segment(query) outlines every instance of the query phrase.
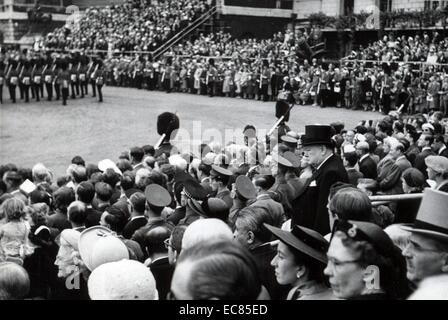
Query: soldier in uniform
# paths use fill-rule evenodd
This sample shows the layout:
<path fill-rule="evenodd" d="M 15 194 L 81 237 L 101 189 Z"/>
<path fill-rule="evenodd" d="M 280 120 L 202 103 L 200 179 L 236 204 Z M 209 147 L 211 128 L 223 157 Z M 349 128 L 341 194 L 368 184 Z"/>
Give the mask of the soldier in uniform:
<path fill-rule="evenodd" d="M 96 97 L 96 69 L 98 68 L 96 59 L 92 61 L 92 65 L 90 67 L 91 72 L 89 76 L 89 80 L 91 84 L 92 88 L 92 97 Z M 123 83 L 123 76 L 121 73 L 120 80 L 120 84 L 122 87 Z"/>
<path fill-rule="evenodd" d="M 95 75 L 96 82 L 96 86 L 98 93 L 99 102 L 103 102 L 102 88 L 104 85 L 105 81 L 105 77 L 103 64 L 102 60 L 98 60 L 97 63 L 97 67 L 94 73 Z"/>
<path fill-rule="evenodd" d="M 39 58 L 34 60 L 35 65 L 34 63 L 33 71 L 31 75 L 32 83 L 32 87 L 31 87 L 33 98 L 35 98 L 37 102 L 40 101 L 40 97 L 44 98 L 43 97 L 42 73 L 43 69 L 42 68 L 42 62 Z"/>
<path fill-rule="evenodd" d="M 71 71 L 68 70 L 68 61 L 64 58 L 61 62 L 61 67 L 59 73 L 57 77 L 58 78 L 62 95 L 63 105 L 67 105 L 67 99 L 69 95 L 69 89 L 71 78 Z"/>
<path fill-rule="evenodd" d="M 26 60 L 23 65 L 21 71 L 19 75 L 20 82 L 22 83 L 22 88 L 24 96 L 25 102 L 29 104 L 29 97 L 31 82 L 32 70 L 30 61 Z"/>
<path fill-rule="evenodd" d="M 88 59 L 89 58 L 84 55 L 80 57 L 80 63 L 81 63 L 79 71 L 79 80 L 81 92 L 81 98 L 84 98 L 88 93 L 88 80 L 87 76 L 89 67 L 88 64 Z"/>
<path fill-rule="evenodd" d="M 71 63 L 71 67 L 69 69 L 70 74 L 71 94 L 71 98 L 74 99 L 79 95 L 79 84 L 78 79 L 79 81 L 78 75 L 78 71 L 80 67 L 80 64 L 77 59 L 73 58 Z"/>
<path fill-rule="evenodd" d="M 159 146 L 157 146 L 154 157 L 156 158 L 164 154 L 165 154 L 167 158 L 174 153 L 173 146 L 170 141 L 175 135 L 177 128 L 178 130 L 180 125 L 178 116 L 170 112 L 166 112 L 159 115 L 157 121 L 157 130 L 158 134 L 162 136 L 160 140 Z"/>
<path fill-rule="evenodd" d="M 10 97 L 13 103 L 16 103 L 16 88 L 19 83 L 18 70 L 17 71 L 18 64 L 16 61 L 11 59 L 9 65 L 5 78 L 7 80 L 9 91 Z"/>
<path fill-rule="evenodd" d="M 52 65 L 51 61 L 52 60 L 48 59 L 44 68 L 43 75 L 43 80 L 45 83 L 46 90 L 47 94 L 47 100 L 51 102 L 53 95 L 53 87 L 54 69 L 56 68 L 56 64 Z"/>

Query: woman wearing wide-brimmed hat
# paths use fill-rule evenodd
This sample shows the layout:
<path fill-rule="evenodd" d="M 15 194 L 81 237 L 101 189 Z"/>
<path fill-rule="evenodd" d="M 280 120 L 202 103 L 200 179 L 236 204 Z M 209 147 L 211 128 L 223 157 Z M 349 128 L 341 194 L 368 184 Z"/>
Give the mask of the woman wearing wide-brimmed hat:
<path fill-rule="evenodd" d="M 304 227 L 294 226 L 291 231 L 285 231 L 269 225 L 264 224 L 267 229 L 280 241 L 278 245 L 277 252 L 271 263 L 275 268 L 275 275 L 279 284 L 284 285 L 290 285 L 292 288 L 288 294 L 287 300 L 327 300 L 335 298 L 330 290 L 325 284 L 323 271 L 327 262 L 326 254 L 328 243 L 320 234 L 310 229 Z"/>

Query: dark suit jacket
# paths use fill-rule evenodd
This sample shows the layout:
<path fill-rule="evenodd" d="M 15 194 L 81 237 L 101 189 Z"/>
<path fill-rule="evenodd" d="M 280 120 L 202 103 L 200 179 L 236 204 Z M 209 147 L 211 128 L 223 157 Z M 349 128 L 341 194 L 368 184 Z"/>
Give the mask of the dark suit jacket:
<path fill-rule="evenodd" d="M 428 149 L 424 150 L 418 154 L 415 160 L 415 165 L 414 163 L 415 168 L 419 170 L 423 173 L 426 178 L 428 178 L 426 169 L 427 169 L 425 162 L 426 157 L 430 156 L 431 155 L 435 155 L 433 151 Z"/>
<path fill-rule="evenodd" d="M 159 295 L 159 300 L 166 300 L 167 294 L 169 293 L 170 289 L 171 282 L 174 271 L 174 267 L 169 264 L 168 256 L 163 258 L 157 259 L 150 265 L 150 269 L 155 279 L 156 283 L 156 287 L 158 291 Z"/>
<path fill-rule="evenodd" d="M 448 158 L 448 148 L 447 148 L 443 150 L 442 153 L 438 154 L 441 156 L 445 156 L 444 157 Z"/>
<path fill-rule="evenodd" d="M 297 208 L 292 217 L 292 225 L 297 224 L 314 230 L 324 235 L 328 234 L 330 230 L 327 205 L 330 187 L 336 182 L 343 182 L 348 183 L 348 175 L 340 157 L 336 155 L 332 155 L 319 169 L 314 172 L 312 176 L 308 181 L 308 186 L 304 191 L 294 202 L 294 208 Z"/>
<path fill-rule="evenodd" d="M 367 178 L 376 180 L 378 175 L 377 170 L 377 165 L 373 159 L 369 156 L 368 156 L 359 162 L 359 171 L 363 174 L 364 178 Z"/>
<path fill-rule="evenodd" d="M 139 229 L 147 224 L 147 220 L 145 216 L 139 216 L 134 219 L 129 221 L 125 226 L 122 233 L 123 237 L 127 239 L 131 239 L 135 231 Z"/>

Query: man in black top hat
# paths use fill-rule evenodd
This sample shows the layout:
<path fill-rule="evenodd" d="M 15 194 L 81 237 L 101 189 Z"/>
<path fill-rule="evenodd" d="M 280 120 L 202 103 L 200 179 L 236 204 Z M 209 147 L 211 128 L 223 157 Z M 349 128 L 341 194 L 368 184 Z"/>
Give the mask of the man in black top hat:
<path fill-rule="evenodd" d="M 329 234 L 330 230 L 327 206 L 330 187 L 336 182 L 348 182 L 348 176 L 341 159 L 334 152 L 331 127 L 327 125 L 310 125 L 306 127 L 306 132 L 302 140 L 304 155 L 315 169 L 314 173 L 306 183 L 302 191 L 294 201 L 293 207 L 300 209 L 292 215 L 292 226 L 296 224 L 310 228 L 324 235 Z"/>

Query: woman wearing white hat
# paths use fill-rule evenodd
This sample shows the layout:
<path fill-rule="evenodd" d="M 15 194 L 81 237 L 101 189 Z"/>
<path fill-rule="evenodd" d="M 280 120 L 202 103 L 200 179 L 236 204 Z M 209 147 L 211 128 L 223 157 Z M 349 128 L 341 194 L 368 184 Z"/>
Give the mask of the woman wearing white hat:
<path fill-rule="evenodd" d="M 434 189 L 445 192 L 448 192 L 448 158 L 441 156 L 429 156 L 425 159 L 425 163 L 427 167 L 428 176 L 429 180 L 433 181 Z"/>

